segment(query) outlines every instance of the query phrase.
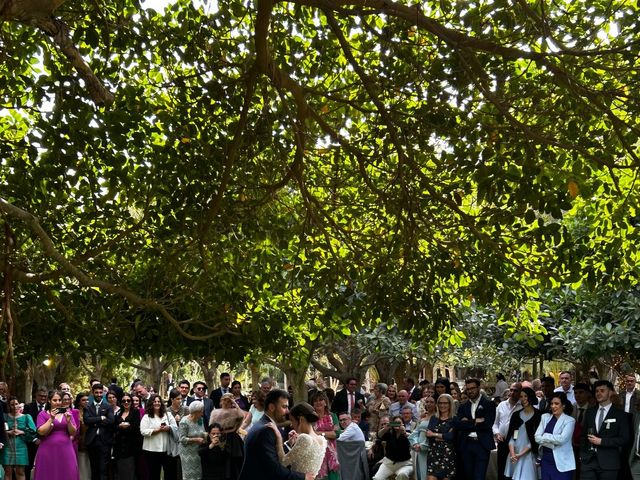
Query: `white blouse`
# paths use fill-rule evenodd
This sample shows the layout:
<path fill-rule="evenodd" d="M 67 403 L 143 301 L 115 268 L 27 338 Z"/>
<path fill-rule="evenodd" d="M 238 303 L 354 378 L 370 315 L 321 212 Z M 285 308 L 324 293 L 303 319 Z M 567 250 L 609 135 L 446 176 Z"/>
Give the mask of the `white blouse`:
<path fill-rule="evenodd" d="M 143 450 L 154 452 L 167 452 L 167 445 L 171 432 L 164 432 L 154 433 L 154 431 L 161 427 L 162 422 L 170 426 L 173 431 L 177 432 L 177 425 L 172 415 L 166 414 L 161 419 L 155 416 L 151 417 L 147 414 L 145 414 L 140 423 L 140 431 L 143 436 Z"/>

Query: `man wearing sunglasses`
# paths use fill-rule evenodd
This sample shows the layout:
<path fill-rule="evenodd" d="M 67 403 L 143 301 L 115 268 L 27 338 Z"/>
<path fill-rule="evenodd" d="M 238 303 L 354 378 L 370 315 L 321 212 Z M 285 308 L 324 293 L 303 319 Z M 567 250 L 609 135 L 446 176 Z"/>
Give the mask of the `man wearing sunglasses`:
<path fill-rule="evenodd" d="M 190 405 L 195 400 L 202 401 L 204 406 L 203 417 L 206 425 L 208 425 L 210 415 L 214 408 L 212 400 L 206 396 L 207 389 L 207 385 L 202 381 L 198 381 L 193 383 L 193 390 L 194 396 L 187 401 L 187 405 Z"/>

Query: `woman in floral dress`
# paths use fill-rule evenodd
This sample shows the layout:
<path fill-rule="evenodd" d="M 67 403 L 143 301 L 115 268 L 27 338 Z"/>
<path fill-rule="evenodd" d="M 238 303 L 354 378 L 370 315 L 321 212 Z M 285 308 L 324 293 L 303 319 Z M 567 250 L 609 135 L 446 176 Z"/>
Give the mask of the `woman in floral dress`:
<path fill-rule="evenodd" d="M 438 396 L 436 414 L 431 418 L 426 434 L 429 439 L 427 474 L 427 480 L 448 480 L 455 477 L 456 467 L 456 457 L 454 419 L 456 412 L 455 402 L 450 394 L 443 393 Z"/>
<path fill-rule="evenodd" d="M 318 480 L 326 479 L 331 480 L 339 480 L 340 478 L 336 444 L 337 432 L 339 428 L 339 423 L 336 415 L 329 411 L 329 401 L 324 391 L 318 391 L 313 395 L 311 399 L 314 410 L 319 418 L 315 427 L 316 432 L 326 438 L 327 444 L 324 458 L 318 474 L 316 478 Z"/>

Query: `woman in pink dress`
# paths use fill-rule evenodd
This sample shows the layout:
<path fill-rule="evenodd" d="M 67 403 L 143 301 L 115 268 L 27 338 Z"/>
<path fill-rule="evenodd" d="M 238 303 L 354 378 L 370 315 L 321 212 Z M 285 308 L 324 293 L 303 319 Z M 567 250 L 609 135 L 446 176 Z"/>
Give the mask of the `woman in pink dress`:
<path fill-rule="evenodd" d="M 339 426 L 338 420 L 335 415 L 329 411 L 329 401 L 326 394 L 321 390 L 312 395 L 311 401 L 315 412 L 319 418 L 315 425 L 315 429 L 316 433 L 324 437 L 327 441 L 325 456 L 317 476 L 317 479 L 339 480 L 339 465 L 337 455 L 336 439 Z"/>
<path fill-rule="evenodd" d="M 78 464 L 74 447 L 72 441 L 76 433 L 78 426 L 69 409 L 62 408 L 62 394 L 58 391 L 53 391 L 49 396 L 49 402 L 45 410 L 39 413 L 36 424 L 38 433 L 40 437 L 40 443 L 35 460 L 32 480 L 79 480 Z"/>

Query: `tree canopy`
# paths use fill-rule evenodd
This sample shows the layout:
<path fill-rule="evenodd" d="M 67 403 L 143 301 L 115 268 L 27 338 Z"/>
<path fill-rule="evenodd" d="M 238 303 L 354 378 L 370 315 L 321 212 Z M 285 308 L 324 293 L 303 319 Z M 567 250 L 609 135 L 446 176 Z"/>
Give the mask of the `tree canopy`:
<path fill-rule="evenodd" d="M 540 290 L 561 285 L 624 288 L 637 283 L 638 241 L 639 39 L 638 4 L 623 0 L 583 2 L 478 1 L 304 0 L 195 3 L 179 0 L 162 12 L 142 8 L 136 0 L 106 2 L 35 2 L 31 0 L 3 0 L 1 30 L 0 208 L 5 222 L 3 327 L 9 348 L 18 336 L 34 348 L 52 348 L 41 327 L 58 320 L 80 348 L 95 340 L 95 325 L 106 321 L 121 334 L 127 349 L 219 349 L 232 357 L 260 344 L 270 349 L 297 348 L 327 331 L 348 333 L 369 322 L 386 321 L 423 336 L 447 330 L 461 321 L 461 306 L 492 305 L 500 318 L 535 330 Z"/>

